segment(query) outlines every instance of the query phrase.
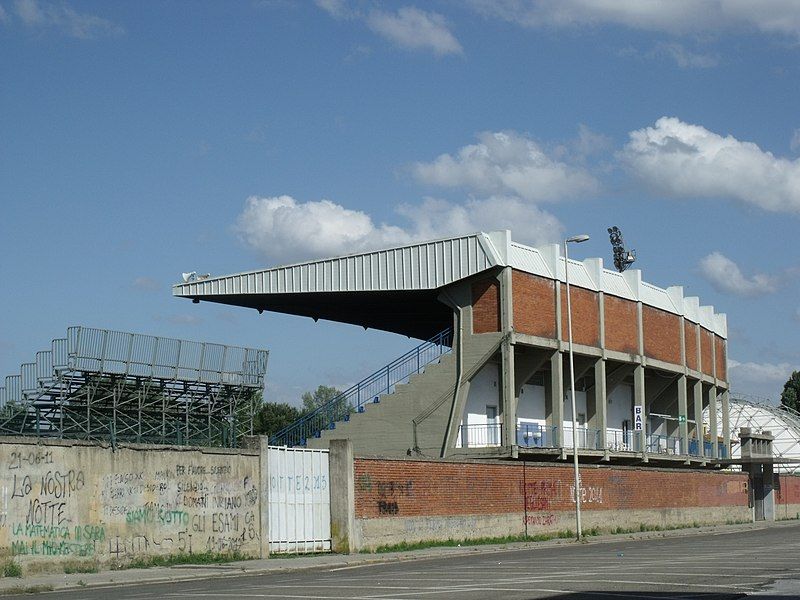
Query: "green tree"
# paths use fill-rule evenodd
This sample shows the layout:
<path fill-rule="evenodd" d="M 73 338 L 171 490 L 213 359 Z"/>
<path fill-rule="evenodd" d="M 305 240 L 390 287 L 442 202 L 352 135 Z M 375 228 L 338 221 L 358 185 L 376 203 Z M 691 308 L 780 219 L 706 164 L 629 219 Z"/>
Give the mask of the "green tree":
<path fill-rule="evenodd" d="M 302 416 L 302 412 L 297 408 L 286 403 L 264 402 L 256 414 L 254 421 L 254 434 L 261 435 L 272 436 L 282 429 L 296 421 Z"/>
<path fill-rule="evenodd" d="M 314 392 L 305 392 L 301 397 L 304 414 L 310 412 L 324 405 L 341 393 L 339 390 L 331 386 L 320 385 Z"/>
<path fill-rule="evenodd" d="M 800 412 L 800 371 L 794 371 L 785 384 L 781 397 L 781 403 L 785 406 Z"/>

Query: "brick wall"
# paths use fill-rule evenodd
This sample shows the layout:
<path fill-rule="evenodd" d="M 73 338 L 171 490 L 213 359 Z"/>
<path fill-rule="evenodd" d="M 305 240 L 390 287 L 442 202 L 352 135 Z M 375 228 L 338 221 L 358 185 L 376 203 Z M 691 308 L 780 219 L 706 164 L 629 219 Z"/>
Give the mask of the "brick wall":
<path fill-rule="evenodd" d="M 638 354 L 638 323 L 636 303 L 606 294 L 604 298 L 605 337 L 606 349 L 630 353 Z"/>
<path fill-rule="evenodd" d="M 578 287 L 571 286 L 570 291 L 573 321 L 572 326 L 574 343 L 596 347 L 600 346 L 599 301 L 598 293 Z M 566 286 L 561 283 L 562 311 L 562 339 L 568 340 L 568 329 L 566 291 Z"/>
<path fill-rule="evenodd" d="M 776 499 L 776 504 L 791 504 L 800 505 L 800 476 L 795 476 L 781 475 L 779 478 L 779 486 L 777 490 Z"/>
<path fill-rule="evenodd" d="M 698 370 L 697 341 L 697 325 L 685 319 L 684 324 L 685 337 L 686 359 L 686 366 L 691 369 L 696 371 Z"/>
<path fill-rule="evenodd" d="M 712 359 L 712 355 L 713 333 L 701 327 L 700 329 L 701 351 L 701 361 L 702 373 L 713 376 L 714 365 Z"/>
<path fill-rule="evenodd" d="M 727 363 L 726 358 L 725 344 L 723 339 L 715 335 L 714 339 L 716 355 L 716 377 L 724 381 L 727 381 L 727 371 L 726 367 Z"/>
<path fill-rule="evenodd" d="M 357 458 L 355 462 L 356 519 L 432 516 L 458 516 L 480 514 L 524 513 L 535 514 L 545 522 L 553 512 L 572 510 L 572 471 L 570 467 L 550 465 L 528 465 L 518 462 L 504 464 L 432 462 Z M 742 474 L 645 468 L 582 467 L 583 496 L 582 506 L 586 511 L 675 509 L 697 507 L 747 507 L 747 476 Z"/>
<path fill-rule="evenodd" d="M 642 309 L 644 344 L 645 355 L 659 360 L 675 364 L 681 364 L 681 355 L 680 318 L 676 315 L 645 305 Z"/>
<path fill-rule="evenodd" d="M 513 302 L 514 312 L 514 329 L 521 333 L 549 338 L 556 338 L 555 284 L 553 280 L 532 275 L 514 270 L 512 274 Z"/>
<path fill-rule="evenodd" d="M 472 291 L 473 333 L 484 333 L 500 331 L 500 302 L 499 283 L 495 278 L 478 281 L 472 285 Z"/>

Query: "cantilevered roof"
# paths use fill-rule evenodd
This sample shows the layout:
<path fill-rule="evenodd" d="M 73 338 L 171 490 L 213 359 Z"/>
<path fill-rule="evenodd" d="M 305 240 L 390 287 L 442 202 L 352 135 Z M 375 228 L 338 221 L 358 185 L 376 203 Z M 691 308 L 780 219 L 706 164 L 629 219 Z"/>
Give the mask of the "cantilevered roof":
<path fill-rule="evenodd" d="M 176 284 L 173 288 L 174 296 L 345 322 L 396 332 L 425 339 L 451 324 L 452 312 L 437 299 L 442 288 L 498 267 L 510 266 L 516 269 L 544 277 L 564 281 L 565 263 L 557 244 L 536 248 L 513 242 L 510 231 L 483 232 L 374 251 L 324 259 Z M 698 298 L 684 297 L 682 287 L 661 288 L 642 282 L 640 270 L 630 270 L 620 274 L 603 268 L 602 259 L 570 260 L 570 284 L 636 301 L 685 317 L 727 338 L 726 316 L 714 312 L 712 307 L 700 307 Z"/>

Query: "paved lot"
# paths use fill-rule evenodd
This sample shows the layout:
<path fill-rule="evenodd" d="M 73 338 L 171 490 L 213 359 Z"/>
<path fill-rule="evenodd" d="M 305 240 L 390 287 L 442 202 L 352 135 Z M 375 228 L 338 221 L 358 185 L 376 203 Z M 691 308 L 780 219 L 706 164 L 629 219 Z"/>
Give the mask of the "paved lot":
<path fill-rule="evenodd" d="M 616 540 L 600 543 L 553 545 L 511 550 L 474 549 L 471 553 L 382 564 L 367 564 L 283 572 L 109 588 L 90 588 L 52 593 L 67 600 L 112 598 L 116 600 L 268 598 L 299 599 L 407 600 L 417 598 L 472 600 L 493 598 L 534 599 L 560 597 L 569 600 L 629 598 L 688 600 L 692 598 L 711 600 L 745 597 L 800 600 L 800 523 L 762 529 L 643 540 Z M 270 563 L 292 563 L 273 559 Z"/>

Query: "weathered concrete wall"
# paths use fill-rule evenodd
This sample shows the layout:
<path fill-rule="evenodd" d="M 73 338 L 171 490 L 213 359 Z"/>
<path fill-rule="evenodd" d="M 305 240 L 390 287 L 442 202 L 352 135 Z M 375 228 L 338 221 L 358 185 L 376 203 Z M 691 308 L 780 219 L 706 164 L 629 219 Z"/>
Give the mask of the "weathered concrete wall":
<path fill-rule="evenodd" d="M 168 554 L 236 551 L 257 558 L 261 551 L 259 451 L 131 445 L 114 449 L 77 441 L 39 441 L 26 438 L 5 438 L 0 446 L 0 552 L 29 567 L 36 563 L 45 568 L 55 568 L 67 561 L 94 561 L 100 563 L 124 563 L 134 559 Z"/>
<path fill-rule="evenodd" d="M 570 467 L 548 464 L 424 461 L 357 458 L 355 462 L 356 526 L 357 548 L 371 549 L 381 545 L 440 539 L 461 539 L 547 533 L 574 529 L 573 476 Z M 751 518 L 747 492 L 747 476 L 743 474 L 645 468 L 585 466 L 581 469 L 583 521 L 586 529 L 595 527 L 606 530 L 638 528 L 642 525 L 663 527 L 745 521 Z"/>

